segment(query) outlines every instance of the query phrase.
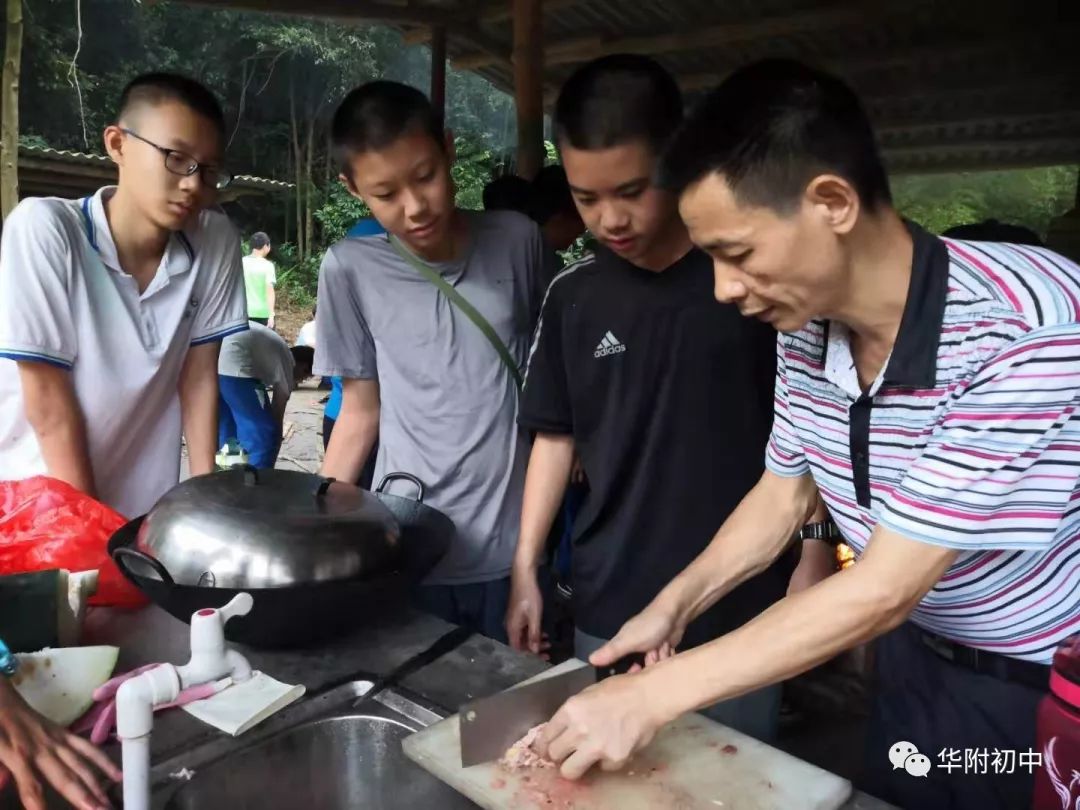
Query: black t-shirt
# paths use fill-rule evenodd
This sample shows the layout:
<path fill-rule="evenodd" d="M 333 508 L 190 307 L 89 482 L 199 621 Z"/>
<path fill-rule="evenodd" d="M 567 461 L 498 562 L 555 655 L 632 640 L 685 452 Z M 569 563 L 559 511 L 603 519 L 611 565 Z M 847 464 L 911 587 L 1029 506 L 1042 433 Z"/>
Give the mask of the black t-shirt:
<path fill-rule="evenodd" d="M 711 260 L 696 248 L 660 274 L 639 268 L 601 247 L 595 255 L 561 272 L 550 286 L 537 328 L 520 409 L 520 425 L 533 431 L 572 435 L 591 487 L 573 530 L 573 583 L 575 621 L 583 632 L 609 639 L 705 548 L 721 524 L 763 473 L 765 450 L 771 428 L 777 335 L 771 327 L 740 315 L 736 307 L 715 301 Z M 787 558 L 732 592 L 690 626 L 681 647 L 695 646 L 741 625 L 783 596 L 792 567 Z"/>

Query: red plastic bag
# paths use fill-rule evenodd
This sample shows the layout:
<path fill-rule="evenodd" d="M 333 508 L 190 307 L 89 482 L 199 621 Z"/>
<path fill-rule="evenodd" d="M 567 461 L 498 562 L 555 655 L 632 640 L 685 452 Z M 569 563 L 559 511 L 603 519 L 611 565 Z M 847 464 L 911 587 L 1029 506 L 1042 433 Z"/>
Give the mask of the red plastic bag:
<path fill-rule="evenodd" d="M 99 570 L 98 590 L 88 604 L 133 607 L 146 605 L 149 601 L 138 589 L 127 581 L 108 555 L 107 544 L 112 535 L 127 522 L 123 516 L 63 481 L 42 476 L 16 481 L 0 481 L 0 574 L 20 573 L 59 568 L 71 571 Z"/>

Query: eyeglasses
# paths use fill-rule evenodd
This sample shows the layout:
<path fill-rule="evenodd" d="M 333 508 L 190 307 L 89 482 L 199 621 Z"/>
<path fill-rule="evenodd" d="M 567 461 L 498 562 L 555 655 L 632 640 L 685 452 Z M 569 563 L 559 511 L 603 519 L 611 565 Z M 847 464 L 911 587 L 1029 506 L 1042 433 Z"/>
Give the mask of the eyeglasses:
<path fill-rule="evenodd" d="M 199 172 L 204 183 L 218 190 L 226 188 L 233 180 L 232 174 L 216 166 L 201 164 L 190 156 L 182 152 L 166 148 L 152 142 L 132 130 L 124 128 L 122 132 L 158 150 L 164 157 L 164 165 L 169 172 L 181 176 L 190 176 Z"/>

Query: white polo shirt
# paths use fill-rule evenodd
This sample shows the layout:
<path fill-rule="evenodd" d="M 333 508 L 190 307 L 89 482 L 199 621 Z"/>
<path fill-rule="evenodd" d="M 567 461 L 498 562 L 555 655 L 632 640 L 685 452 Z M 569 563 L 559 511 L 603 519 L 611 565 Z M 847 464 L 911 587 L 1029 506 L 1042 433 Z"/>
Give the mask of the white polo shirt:
<path fill-rule="evenodd" d="M 0 259 L 0 479 L 20 479 L 47 472 L 37 438 L 26 417 L 16 361 L 42 361 L 71 370 L 75 392 L 85 419 L 90 458 L 100 499 L 130 518 L 144 514 L 179 480 L 181 425 L 178 380 L 189 346 L 215 341 L 247 328 L 239 236 L 224 214 L 210 210 L 170 239 L 155 277 L 140 295 L 135 279 L 121 270 L 102 201 L 116 190 L 110 186 L 83 200 L 52 198 L 26 199 L 17 206 L 3 225 Z"/>

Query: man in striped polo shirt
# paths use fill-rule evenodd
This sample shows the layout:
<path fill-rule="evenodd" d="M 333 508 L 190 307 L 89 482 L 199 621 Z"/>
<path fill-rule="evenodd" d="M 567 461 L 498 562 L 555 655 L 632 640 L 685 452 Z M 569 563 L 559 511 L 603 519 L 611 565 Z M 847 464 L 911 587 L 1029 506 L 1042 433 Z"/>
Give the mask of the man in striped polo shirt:
<path fill-rule="evenodd" d="M 863 107 L 843 82 L 796 63 L 770 60 L 735 72 L 696 109 L 668 150 L 664 168 L 694 242 L 714 257 L 715 295 L 779 329 L 775 418 L 765 474 L 718 532 L 710 547 L 590 661 L 604 666 L 634 651 L 647 651 L 657 666 L 608 680 L 568 702 L 550 722 L 539 743 L 574 778 L 596 762 L 615 768 L 676 715 L 783 680 L 878 636 L 878 683 L 867 758 L 869 790 L 906 808 L 1023 808 L 1030 803 L 1032 775 L 1023 767 L 964 770 L 965 752 L 1026 751 L 1034 744 L 1036 704 L 1046 689 L 1055 644 L 1080 629 L 1080 487 L 1076 481 L 1080 460 L 1080 268 L 1045 249 L 941 240 L 902 220 L 891 205 L 888 183 Z M 805 520 L 819 491 L 859 563 L 787 598 L 752 621 L 707 645 L 667 658 L 661 652 L 677 644 L 688 621 L 779 555 Z M 930 759 L 927 778 L 914 777 L 901 760 L 916 750 Z"/>

